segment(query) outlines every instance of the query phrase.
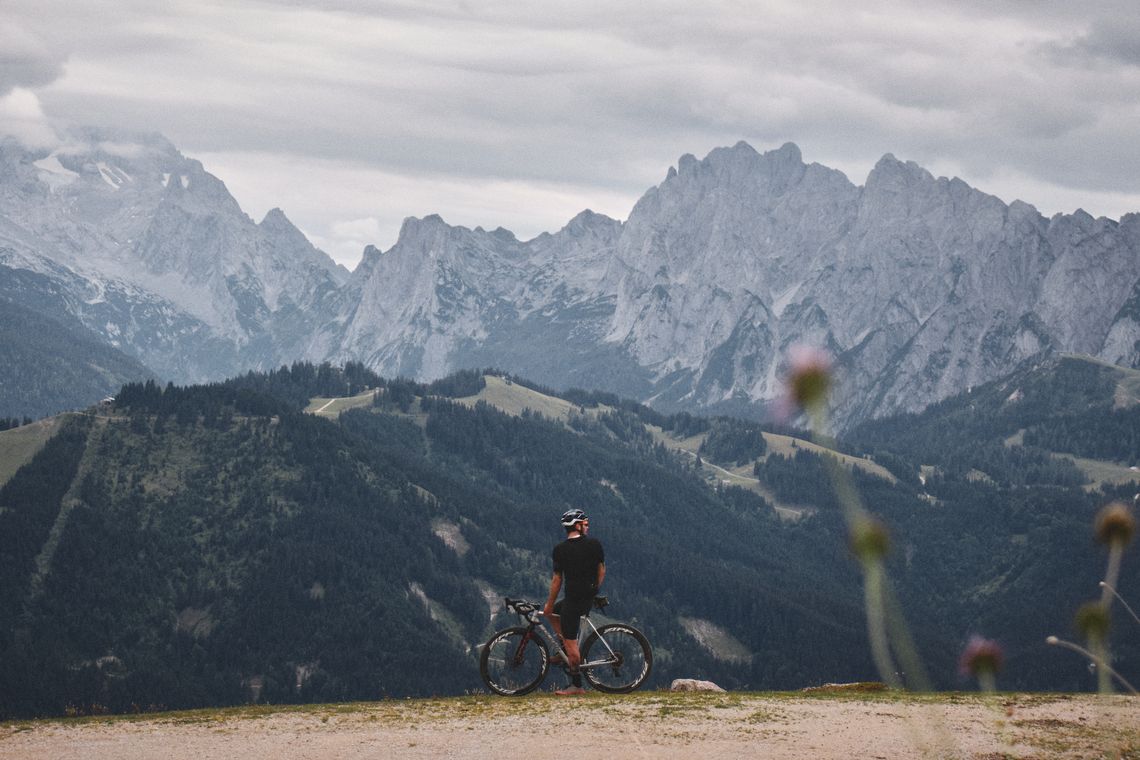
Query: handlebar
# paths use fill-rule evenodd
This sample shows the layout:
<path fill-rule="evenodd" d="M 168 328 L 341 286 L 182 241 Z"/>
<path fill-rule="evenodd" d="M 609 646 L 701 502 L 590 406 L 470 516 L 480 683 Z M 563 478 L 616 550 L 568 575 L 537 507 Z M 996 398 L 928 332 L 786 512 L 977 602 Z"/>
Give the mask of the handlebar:
<path fill-rule="evenodd" d="M 535 604 L 522 599 L 518 599 L 504 598 L 506 608 L 525 618 L 530 622 L 537 622 L 537 618 L 542 614 L 542 608 Z M 608 604 L 608 597 L 604 596 L 596 596 L 593 601 L 593 607 L 599 610 L 604 609 Z"/>
<path fill-rule="evenodd" d="M 540 608 L 536 605 L 525 600 L 517 599 L 505 598 L 505 607 L 533 623 L 538 622 L 538 618 L 542 613 Z"/>

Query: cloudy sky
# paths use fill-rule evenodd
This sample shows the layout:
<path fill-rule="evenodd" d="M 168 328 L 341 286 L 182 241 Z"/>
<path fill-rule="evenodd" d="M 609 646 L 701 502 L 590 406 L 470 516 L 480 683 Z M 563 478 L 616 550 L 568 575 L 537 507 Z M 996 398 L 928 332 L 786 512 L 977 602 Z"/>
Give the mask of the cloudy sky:
<path fill-rule="evenodd" d="M 762 151 L 793 140 L 810 160 L 843 170 L 857 185 L 884 152 L 919 163 L 937 175 L 956 176 L 1007 201 L 1021 197 L 1046 214 L 1077 209 L 1115 218 L 1140 208 L 1140 16 L 1133 1 L 1076 3 L 1066 0 L 913 0 L 902 2 L 811 0 L 619 2 L 599 1 L 267 0 L 5 0 L 0 9 L 0 131 L 45 145 L 62 125 L 85 124 L 161 132 L 223 180 L 254 219 L 278 205 L 320 246 L 351 269 L 367 243 L 390 247 L 404 217 L 438 213 L 455 225 L 510 228 L 522 238 L 557 229 L 584 207 L 624 219 L 635 201 L 685 152 L 699 155 L 743 139 Z"/>

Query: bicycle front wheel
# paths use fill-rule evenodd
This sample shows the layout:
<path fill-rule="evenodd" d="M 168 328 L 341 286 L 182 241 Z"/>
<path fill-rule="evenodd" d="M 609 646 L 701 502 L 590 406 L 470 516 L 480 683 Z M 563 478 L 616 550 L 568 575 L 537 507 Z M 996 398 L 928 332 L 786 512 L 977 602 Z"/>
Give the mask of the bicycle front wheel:
<path fill-rule="evenodd" d="M 549 666 L 549 657 L 546 643 L 529 628 L 518 626 L 499 631 L 484 646 L 480 659 L 480 673 L 485 683 L 493 692 L 505 696 L 521 696 L 534 690 L 543 681 Z"/>
<path fill-rule="evenodd" d="M 652 668 L 652 651 L 648 641 L 640 631 L 628 625 L 618 623 L 604 625 L 586 639 L 582 651 L 583 673 L 590 684 L 600 691 L 611 693 L 627 693 L 639 688 L 648 678 Z"/>

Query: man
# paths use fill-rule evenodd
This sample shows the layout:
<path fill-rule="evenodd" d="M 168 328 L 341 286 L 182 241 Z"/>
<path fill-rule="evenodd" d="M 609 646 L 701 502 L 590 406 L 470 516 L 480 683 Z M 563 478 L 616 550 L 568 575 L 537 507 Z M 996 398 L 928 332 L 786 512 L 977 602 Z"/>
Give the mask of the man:
<path fill-rule="evenodd" d="M 581 617 L 589 611 L 605 575 L 604 552 L 600 542 L 587 536 L 590 521 L 582 509 L 570 509 L 562 515 L 561 523 L 567 533 L 567 539 L 553 549 L 553 572 L 548 599 L 543 610 L 556 633 L 561 637 L 568 660 L 567 665 L 571 674 L 572 685 L 555 693 L 560 695 L 585 694 L 578 668 L 581 660 L 577 639 L 579 634 Z M 556 604 L 555 601 L 560 591 L 565 591 L 563 599 Z"/>

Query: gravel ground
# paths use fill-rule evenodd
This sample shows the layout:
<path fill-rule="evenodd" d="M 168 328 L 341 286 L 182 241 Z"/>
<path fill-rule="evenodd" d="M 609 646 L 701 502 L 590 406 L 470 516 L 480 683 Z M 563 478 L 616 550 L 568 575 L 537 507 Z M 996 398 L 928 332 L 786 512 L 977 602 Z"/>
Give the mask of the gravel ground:
<path fill-rule="evenodd" d="M 590 695 L 564 698 L 544 694 L 509 700 L 487 696 L 294 707 L 256 707 L 117 717 L 103 717 L 0 723 L 0 758 L 7 760 L 138 760 L 344 758 L 442 758 L 564 760 L 570 744 L 573 756 L 613 758 L 882 758 L 1140 758 L 1140 699 L 1122 696 L 1011 694 L 986 699 L 974 694 L 903 695 L 787 694 L 681 694 L 651 692 L 625 696 Z"/>

